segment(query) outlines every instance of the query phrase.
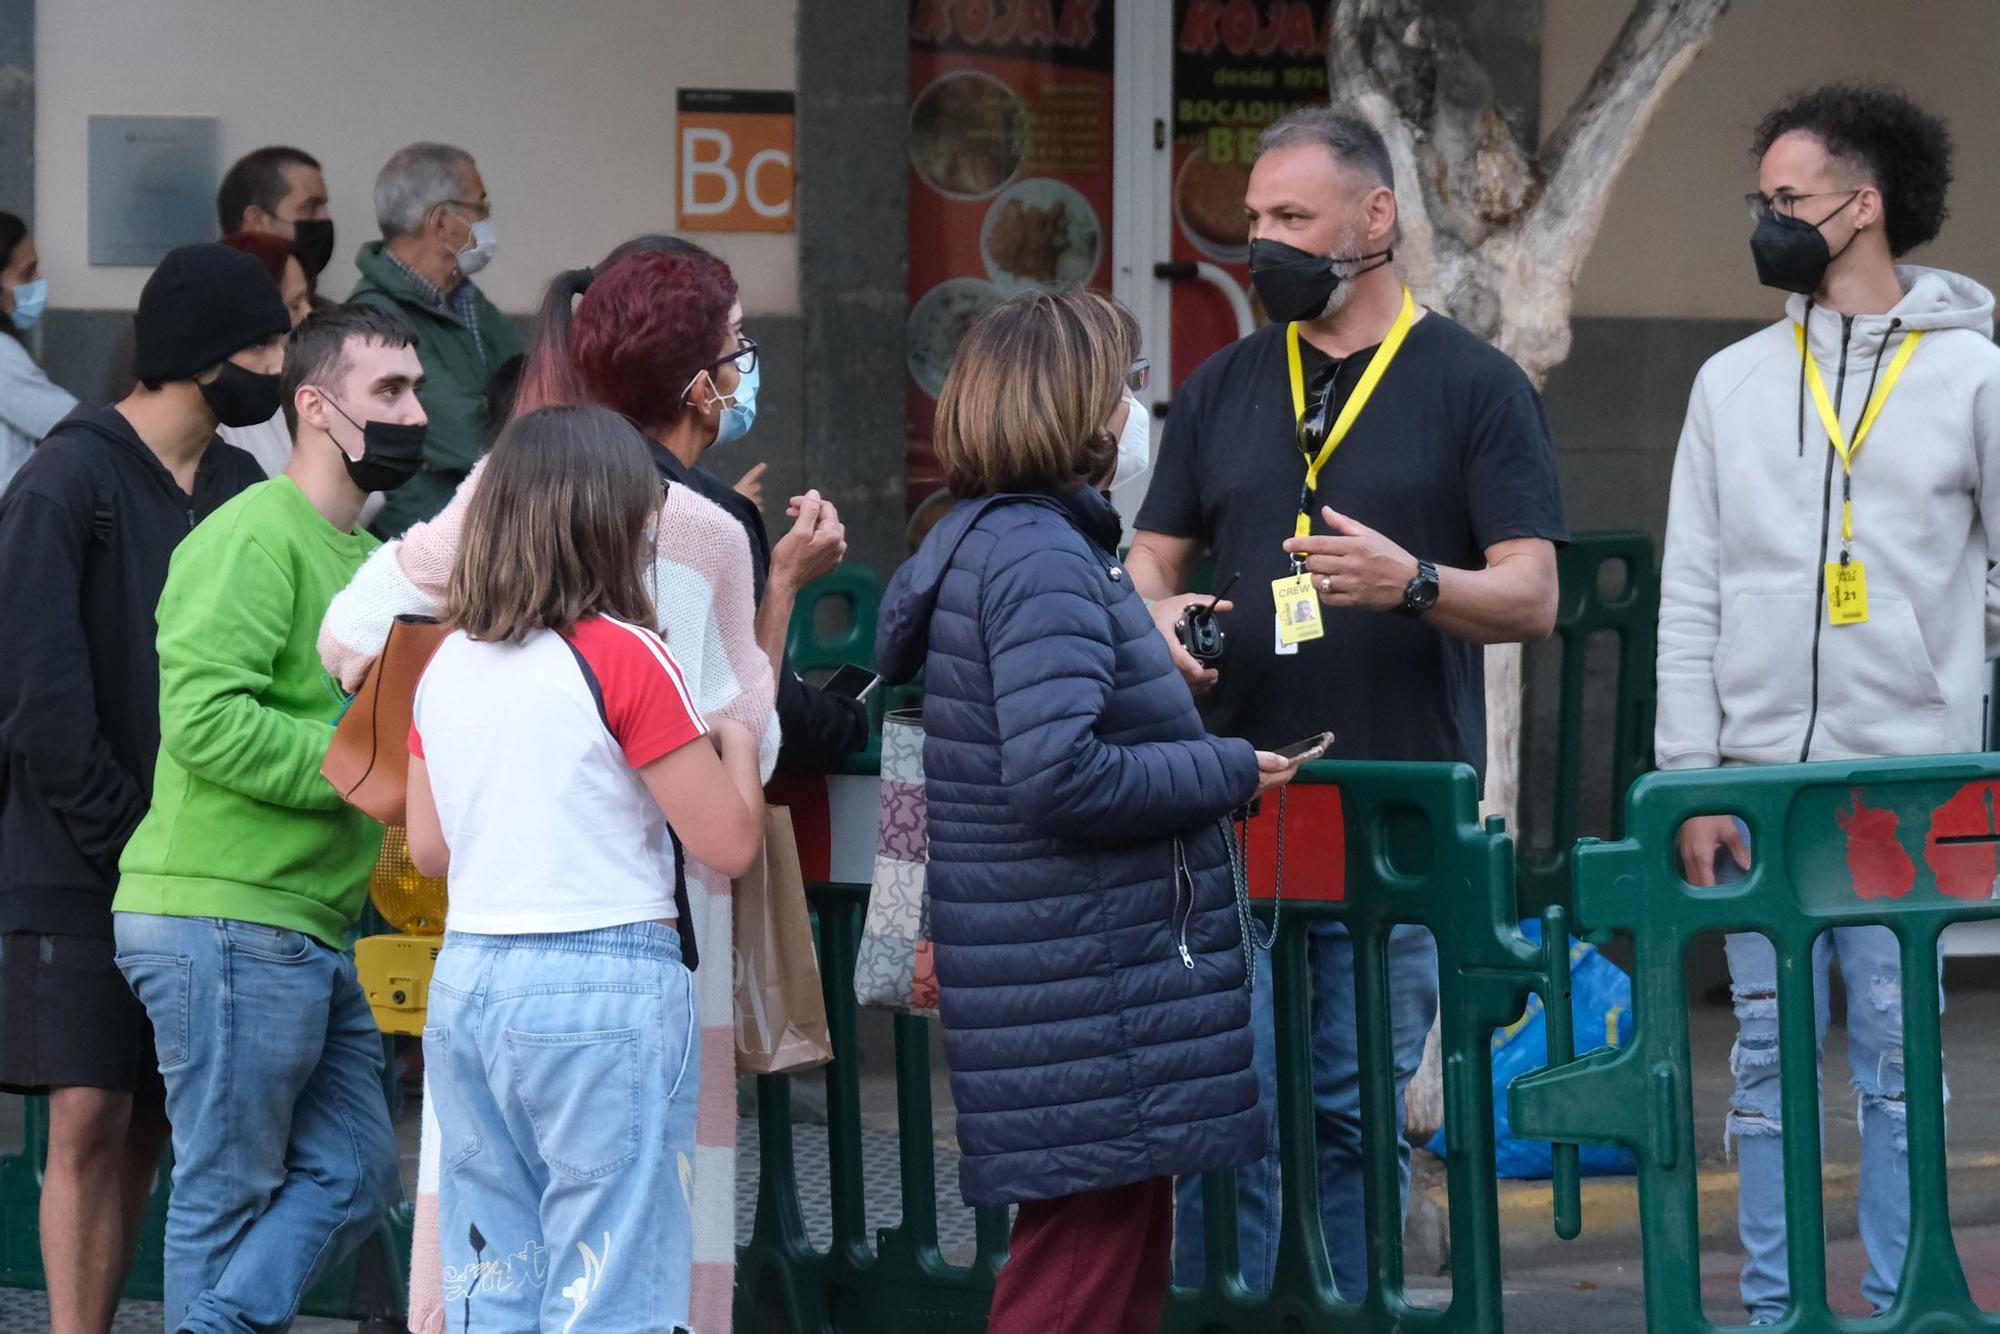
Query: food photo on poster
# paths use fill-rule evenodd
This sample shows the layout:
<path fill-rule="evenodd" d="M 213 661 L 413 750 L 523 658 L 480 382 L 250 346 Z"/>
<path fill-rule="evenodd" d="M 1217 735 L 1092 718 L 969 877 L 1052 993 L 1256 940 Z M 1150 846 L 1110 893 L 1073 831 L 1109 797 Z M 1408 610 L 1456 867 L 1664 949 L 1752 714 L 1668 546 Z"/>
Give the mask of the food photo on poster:
<path fill-rule="evenodd" d="M 1109 288 L 1113 181 L 1113 4 L 1108 0 L 1020 0 L 1004 5 L 915 0 L 911 4 L 909 157 L 908 488 L 913 544 L 947 503 L 930 441 L 935 402 L 959 342 L 979 316 L 1012 292 L 1036 286 L 1080 284 Z"/>

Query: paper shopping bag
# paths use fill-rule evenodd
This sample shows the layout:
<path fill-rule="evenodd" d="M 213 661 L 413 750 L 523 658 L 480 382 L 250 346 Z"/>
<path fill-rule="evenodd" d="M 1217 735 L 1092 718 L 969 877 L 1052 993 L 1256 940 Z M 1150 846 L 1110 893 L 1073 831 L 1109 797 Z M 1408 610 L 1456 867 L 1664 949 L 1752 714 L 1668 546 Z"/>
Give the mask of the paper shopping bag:
<path fill-rule="evenodd" d="M 738 1070 L 748 1073 L 769 1074 L 798 1072 L 826 1064 L 833 1058 L 822 988 L 793 830 L 786 807 L 766 807 L 763 851 L 748 872 L 733 882 L 735 959 L 735 1026 Z"/>

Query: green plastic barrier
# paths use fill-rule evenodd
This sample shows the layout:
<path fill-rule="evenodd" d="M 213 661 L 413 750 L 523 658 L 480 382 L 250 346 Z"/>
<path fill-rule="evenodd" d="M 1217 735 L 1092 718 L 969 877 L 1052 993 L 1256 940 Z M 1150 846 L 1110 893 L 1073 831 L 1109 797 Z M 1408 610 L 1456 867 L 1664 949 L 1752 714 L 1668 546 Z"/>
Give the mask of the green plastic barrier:
<path fill-rule="evenodd" d="M 1760 930 L 1777 948 L 1785 1178 L 1814 1187 L 1786 1191 L 1791 1307 L 1777 1331 L 1866 1330 L 1873 1334 L 2000 1330 L 2000 1316 L 1982 1313 L 1972 1299 L 1951 1233 L 1946 1180 L 1938 954 L 1940 932 L 1954 923 L 2000 917 L 1993 893 L 2000 850 L 2000 755 L 1657 773 L 1640 781 L 1628 798 L 1623 842 L 1582 844 L 1575 857 L 1576 924 L 1591 936 L 1628 935 L 1635 951 L 1633 1038 L 1622 1050 L 1600 1049 L 1565 1067 L 1525 1076 L 1510 1087 L 1513 1126 L 1523 1133 L 1558 1141 L 1623 1144 L 1637 1154 L 1648 1329 L 1657 1334 L 1710 1331 L 1701 1303 L 1694 1120 L 1725 1108 L 1692 1106 L 1688 1007 L 1683 962 L 1688 943 L 1702 933 Z M 1884 1319 L 1838 1322 L 1828 1308 L 1821 1178 L 1820 1102 L 1810 956 L 1814 941 L 1829 928 L 1880 923 L 1896 933 L 1901 949 L 1911 1233 L 1898 1301 Z M 1691 815 L 1736 814 L 1752 827 L 1755 866 L 1743 883 L 1718 889 L 1693 889 L 1680 876 L 1675 848 L 1679 827 Z"/>
<path fill-rule="evenodd" d="M 1652 738 L 1656 700 L 1655 661 L 1659 595 L 1659 573 L 1651 537 L 1643 532 L 1612 531 L 1580 534 L 1558 553 L 1559 601 L 1555 637 L 1560 663 L 1557 685 L 1557 731 L 1548 838 L 1541 851 L 1525 847 L 1521 853 L 1520 878 L 1523 913 L 1531 916 L 1550 904 L 1568 901 L 1571 854 L 1578 835 L 1585 758 L 1609 743 L 1610 754 L 1607 779 L 1614 822 L 1623 811 L 1622 793 L 1652 766 Z M 1594 635 L 1611 632 L 1618 642 L 1615 717 L 1610 733 L 1586 733 L 1584 711 L 1588 646 Z M 1602 579 L 1608 567 L 1617 569 L 1622 577 L 1613 596 L 1606 597 Z M 1608 832 L 1615 837 L 1623 831 L 1614 825 Z"/>
<path fill-rule="evenodd" d="M 803 674 L 849 664 L 874 668 L 876 631 L 882 585 L 874 571 L 865 565 L 848 563 L 799 592 L 788 628 L 787 651 L 794 670 Z M 821 630 L 821 608 L 840 608 L 841 628 L 831 632 Z"/>
<path fill-rule="evenodd" d="M 1216 1173 L 1205 1182 L 1211 1262 L 1204 1288 L 1173 1292 L 1164 1329 L 1171 1334 L 1233 1334 L 1287 1329 L 1335 1331 L 1494 1331 L 1500 1329 L 1500 1246 L 1491 1129 L 1490 1041 L 1493 1030 L 1518 1018 L 1531 991 L 1547 1006 L 1551 1062 L 1569 1060 L 1567 918 L 1559 906 L 1545 916 L 1546 947 L 1527 941 L 1516 924 L 1513 848 L 1497 823 L 1479 823 L 1476 778 L 1463 766 L 1412 764 L 1319 764 L 1307 780 L 1339 786 L 1344 810 L 1346 901 L 1283 904 L 1272 964 L 1279 1046 L 1283 1221 L 1277 1284 L 1270 1296 L 1252 1296 L 1239 1280 L 1232 1173 Z M 866 886 L 809 886 L 821 942 L 822 978 L 836 1060 L 820 1074 L 827 1087 L 832 1245 L 817 1252 L 806 1239 L 792 1147 L 789 1079 L 759 1078 L 760 1182 L 751 1241 L 739 1250 L 736 1327 L 810 1334 L 837 1329 L 883 1334 L 979 1334 L 1008 1239 L 1005 1211 L 980 1210 L 972 1265 L 950 1266 L 939 1253 L 927 1023 L 900 1016 L 895 1025 L 902 1220 L 868 1237 L 862 1192 L 859 1078 L 852 972 L 865 910 Z M 1452 1125 L 1474 1128 L 1454 1142 L 1447 1166 L 1453 1267 L 1451 1302 L 1443 1311 L 1415 1307 L 1404 1293 L 1385 948 L 1389 930 L 1401 922 L 1427 926 L 1439 948 L 1447 1115 Z M 1313 1001 L 1307 969 L 1310 925 L 1344 921 L 1354 938 L 1360 1022 L 1368 1249 L 1374 1286 L 1364 1305 L 1337 1299 L 1320 1233 L 1309 1053 Z M 1573 1146 L 1557 1150 L 1557 1230 L 1574 1236 L 1580 1219 Z"/>

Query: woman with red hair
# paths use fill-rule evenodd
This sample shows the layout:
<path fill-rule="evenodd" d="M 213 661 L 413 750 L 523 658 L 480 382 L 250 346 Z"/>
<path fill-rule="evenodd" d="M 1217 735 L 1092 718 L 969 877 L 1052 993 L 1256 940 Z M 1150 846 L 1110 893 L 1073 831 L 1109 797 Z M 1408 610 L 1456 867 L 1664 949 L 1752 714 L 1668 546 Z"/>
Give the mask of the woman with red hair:
<path fill-rule="evenodd" d="M 238 230 L 221 238 L 222 245 L 249 254 L 261 263 L 277 283 L 293 328 L 310 312 L 315 287 L 289 242 L 266 233 Z M 219 426 L 217 433 L 224 442 L 251 453 L 268 477 L 284 473 L 291 458 L 293 440 L 282 408 L 270 420 L 248 427 Z"/>
<path fill-rule="evenodd" d="M 750 542 L 739 522 L 674 477 L 669 465 L 712 444 L 755 347 L 741 338 L 735 284 L 726 266 L 709 254 L 654 246 L 616 253 L 596 269 L 565 273 L 551 285 L 540 335 L 525 367 L 514 407 L 521 412 L 555 403 L 595 402 L 626 415 L 647 435 L 666 493 L 648 587 L 663 624 L 659 627 L 692 687 L 698 712 L 734 719 L 762 738 L 760 774 L 769 779 L 778 748 L 772 665 L 756 634 Z M 731 919 L 728 879 L 690 861 L 684 941 L 692 933 L 695 988 L 702 1032 L 696 1160 L 691 1165 L 695 1226 L 690 1328 L 728 1329 L 734 1277 L 735 1099 Z M 440 615 L 466 512 L 484 469 L 475 467 L 444 512 L 376 552 L 351 585 L 333 601 L 318 642 L 325 666 L 350 689 L 357 686 L 398 614 Z M 419 1334 L 443 1330 L 444 1280 L 436 1231 L 437 1123 L 427 1095 L 410 1295 L 409 1326 Z"/>

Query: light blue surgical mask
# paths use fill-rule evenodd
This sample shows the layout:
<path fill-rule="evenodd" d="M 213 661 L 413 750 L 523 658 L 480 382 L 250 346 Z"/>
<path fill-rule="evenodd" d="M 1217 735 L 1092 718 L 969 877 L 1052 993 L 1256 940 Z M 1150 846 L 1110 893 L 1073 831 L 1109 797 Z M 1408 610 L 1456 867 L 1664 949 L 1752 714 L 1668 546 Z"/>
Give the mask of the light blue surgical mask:
<path fill-rule="evenodd" d="M 747 436 L 753 426 L 757 411 L 757 399 L 761 376 L 761 358 L 749 372 L 740 375 L 738 386 L 724 410 L 714 445 L 723 445 Z"/>
<path fill-rule="evenodd" d="M 48 284 L 46 279 L 39 278 L 33 281 L 16 285 L 12 289 L 14 306 L 10 314 L 15 328 L 24 333 L 32 329 L 39 320 L 46 307 L 48 298 Z"/>

